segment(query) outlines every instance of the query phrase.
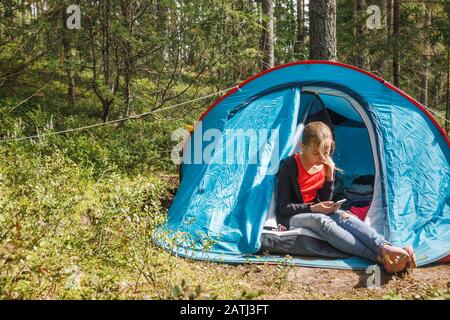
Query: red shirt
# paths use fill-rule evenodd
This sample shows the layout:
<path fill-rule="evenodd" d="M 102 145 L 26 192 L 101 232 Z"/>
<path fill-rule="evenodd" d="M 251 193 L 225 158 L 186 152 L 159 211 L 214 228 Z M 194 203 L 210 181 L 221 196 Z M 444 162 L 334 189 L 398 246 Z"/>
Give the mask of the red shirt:
<path fill-rule="evenodd" d="M 301 193 L 304 203 L 308 203 L 313 202 L 317 195 L 317 191 L 321 189 L 325 181 L 325 172 L 324 168 L 320 171 L 313 174 L 309 174 L 304 168 L 300 157 L 300 153 L 295 154 L 295 159 L 297 164 L 298 172 L 298 181 Z"/>

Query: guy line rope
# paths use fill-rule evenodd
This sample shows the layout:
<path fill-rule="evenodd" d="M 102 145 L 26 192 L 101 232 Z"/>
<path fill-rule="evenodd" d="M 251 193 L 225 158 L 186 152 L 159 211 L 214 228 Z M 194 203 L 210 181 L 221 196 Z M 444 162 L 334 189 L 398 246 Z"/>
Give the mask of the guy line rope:
<path fill-rule="evenodd" d="M 50 132 L 28 136 L 15 138 L 3 139 L 0 140 L 0 143 L 19 141 L 26 140 L 43 137 L 44 136 L 55 135 L 72 132 L 79 131 L 111 124 L 121 122 L 127 120 L 137 119 L 150 114 L 167 110 L 197 101 L 205 99 L 223 93 L 227 92 L 237 87 L 238 86 L 234 86 L 221 91 L 220 91 L 204 96 L 191 100 L 180 103 L 163 108 L 155 110 L 142 113 L 137 115 L 133 115 L 110 121 L 98 123 L 91 125 L 80 127 L 74 128 L 70 128 L 65 130 Z"/>

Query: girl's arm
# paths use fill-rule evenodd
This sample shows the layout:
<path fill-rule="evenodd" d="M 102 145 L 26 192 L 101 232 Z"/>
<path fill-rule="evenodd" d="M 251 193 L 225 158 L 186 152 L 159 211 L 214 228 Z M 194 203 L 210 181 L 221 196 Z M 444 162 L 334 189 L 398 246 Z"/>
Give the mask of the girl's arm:
<path fill-rule="evenodd" d="M 332 159 L 330 158 L 329 158 L 323 163 L 326 176 L 325 182 L 323 186 L 318 192 L 318 201 L 320 202 L 332 200 L 334 188 L 334 183 L 336 170 L 335 169 L 335 165 Z"/>
<path fill-rule="evenodd" d="M 326 179 L 324 184 L 322 188 L 318 191 L 318 201 L 320 202 L 332 200 L 334 189 L 334 179 L 330 181 Z"/>
<path fill-rule="evenodd" d="M 304 203 L 291 203 L 291 196 L 294 192 L 290 178 L 288 169 L 284 160 L 280 166 L 277 178 L 277 210 L 278 214 L 285 216 L 291 216 L 300 213 L 311 212 L 310 204 Z"/>

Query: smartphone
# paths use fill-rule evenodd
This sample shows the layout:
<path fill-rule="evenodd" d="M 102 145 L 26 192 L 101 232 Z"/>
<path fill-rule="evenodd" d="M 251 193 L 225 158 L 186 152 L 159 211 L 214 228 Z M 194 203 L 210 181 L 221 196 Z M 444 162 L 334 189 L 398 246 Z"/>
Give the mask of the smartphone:
<path fill-rule="evenodd" d="M 346 203 L 347 199 L 343 199 L 336 201 L 333 205 L 333 206 L 338 205 L 342 205 L 345 201 Z"/>

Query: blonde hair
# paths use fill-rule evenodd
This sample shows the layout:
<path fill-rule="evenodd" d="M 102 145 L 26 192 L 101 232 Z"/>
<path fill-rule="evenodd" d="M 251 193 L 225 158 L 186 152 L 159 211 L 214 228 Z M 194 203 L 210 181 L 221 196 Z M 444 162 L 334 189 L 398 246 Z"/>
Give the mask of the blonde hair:
<path fill-rule="evenodd" d="M 335 150 L 335 144 L 331 130 L 326 124 L 320 121 L 315 121 L 307 124 L 304 128 L 302 135 L 302 143 L 306 146 L 311 146 L 321 154 L 322 156 L 326 158 L 326 149 L 329 145 L 330 154 L 329 152 L 330 159 L 333 154 Z M 335 170 L 339 172 L 343 172 L 342 169 L 335 167 Z"/>
<path fill-rule="evenodd" d="M 335 146 L 331 130 L 325 123 L 318 121 L 314 121 L 316 122 L 311 122 L 307 124 L 304 128 L 302 135 L 302 143 L 306 146 L 313 146 L 323 157 L 325 154 L 325 149 L 328 145 L 330 148 L 330 155 L 334 154 Z"/>

